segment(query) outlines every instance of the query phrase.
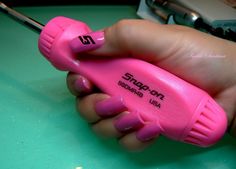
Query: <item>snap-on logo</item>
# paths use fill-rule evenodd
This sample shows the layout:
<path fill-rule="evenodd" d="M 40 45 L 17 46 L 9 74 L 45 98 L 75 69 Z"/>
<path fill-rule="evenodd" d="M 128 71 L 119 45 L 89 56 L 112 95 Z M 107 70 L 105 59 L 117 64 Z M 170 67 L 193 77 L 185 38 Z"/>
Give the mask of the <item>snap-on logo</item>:
<path fill-rule="evenodd" d="M 165 98 L 164 94 L 163 94 L 160 92 L 156 90 L 150 88 L 149 85 L 145 84 L 139 80 L 138 80 L 130 73 L 126 73 L 122 76 L 122 80 L 123 79 L 129 82 L 137 87 L 139 91 L 147 91 L 150 95 L 154 96 L 159 99 L 162 100 L 164 100 L 164 96 Z"/>
<path fill-rule="evenodd" d="M 88 35 L 83 35 L 85 36 L 78 36 L 78 37 L 82 44 L 87 45 L 92 44 L 96 44 L 92 37 Z"/>

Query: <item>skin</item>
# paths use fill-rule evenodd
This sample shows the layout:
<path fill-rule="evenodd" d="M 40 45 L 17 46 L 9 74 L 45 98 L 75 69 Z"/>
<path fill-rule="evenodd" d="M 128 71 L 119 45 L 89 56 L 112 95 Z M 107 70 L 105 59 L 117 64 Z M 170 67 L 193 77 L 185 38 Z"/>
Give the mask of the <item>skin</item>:
<path fill-rule="evenodd" d="M 160 25 L 149 21 L 141 20 L 122 20 L 109 27 L 104 29 L 105 37 L 105 44 L 96 50 L 85 52 L 86 57 L 94 57 L 98 58 L 111 57 L 133 57 L 141 59 L 156 65 L 205 90 L 220 104 L 227 114 L 228 120 L 228 131 L 231 135 L 236 136 L 236 48 L 236 43 L 221 39 L 198 31 L 187 27 L 172 25 Z M 101 100 L 110 98 L 109 96 L 93 89 L 93 84 L 86 79 L 77 74 L 69 73 L 67 79 L 68 88 L 72 94 L 76 96 L 76 106 L 78 111 L 82 117 L 92 124 L 92 129 L 98 134 L 107 137 L 113 137 L 118 138 L 120 143 L 126 148 L 130 150 L 140 150 L 151 144 L 154 140 L 146 142 L 140 142 L 136 137 L 134 132 L 124 134 L 117 131 L 112 123 L 116 117 L 104 118 L 99 117 L 95 112 L 94 105 Z M 74 81 L 79 78 L 83 78 L 87 85 L 87 90 L 75 88 Z M 83 59 L 83 54 L 81 54 L 79 59 Z M 125 113 L 121 111 L 118 116 Z"/>

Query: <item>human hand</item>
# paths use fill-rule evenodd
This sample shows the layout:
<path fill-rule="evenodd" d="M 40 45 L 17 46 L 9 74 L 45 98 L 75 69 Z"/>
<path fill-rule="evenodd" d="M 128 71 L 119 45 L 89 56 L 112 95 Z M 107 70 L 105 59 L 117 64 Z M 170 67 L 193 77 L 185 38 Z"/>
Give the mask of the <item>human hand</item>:
<path fill-rule="evenodd" d="M 79 48 L 78 51 L 83 52 L 79 56 L 82 60 L 84 56 L 89 57 L 102 57 L 133 57 L 144 60 L 164 69 L 177 76 L 208 92 L 222 107 L 227 114 L 228 120 L 228 130 L 232 135 L 236 135 L 236 79 L 235 75 L 236 71 L 236 58 L 235 54 L 236 50 L 236 44 L 232 42 L 217 38 L 186 27 L 174 25 L 159 25 L 148 21 L 140 20 L 123 20 L 104 30 L 105 42 L 101 47 L 90 51 Z M 120 143 L 128 149 L 133 150 L 142 149 L 152 143 L 158 135 L 156 131 L 151 129 L 145 134 L 136 131 L 141 128 L 139 121 L 133 117 L 126 116 L 129 114 L 120 97 L 111 97 L 93 88 L 93 84 L 85 78 L 77 74 L 69 73 L 67 80 L 68 87 L 72 94 L 77 95 L 77 107 L 78 111 L 87 121 L 91 123 L 95 132 L 101 135 L 109 137 L 115 137 L 119 139 Z M 129 118 L 129 123 L 125 122 Z"/>

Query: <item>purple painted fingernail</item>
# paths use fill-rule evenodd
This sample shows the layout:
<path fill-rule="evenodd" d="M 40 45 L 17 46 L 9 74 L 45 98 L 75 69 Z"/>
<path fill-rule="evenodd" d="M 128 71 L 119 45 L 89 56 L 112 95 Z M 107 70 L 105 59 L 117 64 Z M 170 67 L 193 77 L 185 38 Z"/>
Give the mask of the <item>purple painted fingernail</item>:
<path fill-rule="evenodd" d="M 137 139 L 143 142 L 145 142 L 153 139 L 159 135 L 160 133 L 160 127 L 158 125 L 154 124 L 146 124 L 144 127 L 139 130 L 136 134 Z"/>
<path fill-rule="evenodd" d="M 103 31 L 99 31 L 97 32 L 93 32 L 83 35 L 81 35 L 75 38 L 70 42 L 70 46 L 72 50 L 76 53 L 82 52 L 85 51 L 92 50 L 96 49 L 100 47 L 104 44 L 104 33 Z"/>
<path fill-rule="evenodd" d="M 101 101 L 97 103 L 96 102 L 95 109 L 96 112 L 99 116 L 104 117 L 108 117 L 113 116 L 122 112 L 128 109 L 126 107 L 125 105 L 122 97 L 118 96 L 113 96 L 115 97 L 111 97 L 107 99 Z"/>
<path fill-rule="evenodd" d="M 127 114 L 123 116 L 122 116 L 116 120 L 114 124 L 117 130 L 121 132 L 126 132 L 132 130 L 134 130 L 143 126 L 144 123 L 143 122 L 141 118 L 135 113 L 131 113 Z"/>
<path fill-rule="evenodd" d="M 91 85 L 87 79 L 81 76 L 74 82 L 75 89 L 79 92 L 82 93 L 86 93 L 90 92 L 92 87 L 91 86 Z"/>

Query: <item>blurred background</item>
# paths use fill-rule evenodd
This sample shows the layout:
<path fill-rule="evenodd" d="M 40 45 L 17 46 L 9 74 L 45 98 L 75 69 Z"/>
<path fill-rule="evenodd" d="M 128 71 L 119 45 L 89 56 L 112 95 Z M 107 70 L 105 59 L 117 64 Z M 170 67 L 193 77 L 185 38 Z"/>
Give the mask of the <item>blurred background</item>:
<path fill-rule="evenodd" d="M 139 3 L 139 0 L 98 0 L 100 1 L 96 0 L 4 0 L 3 2 L 11 6 L 31 6 L 35 5 L 36 6 L 53 5 L 77 5 L 81 4 L 86 5 L 92 4 L 90 5 L 116 5 L 114 4 L 121 5 L 134 5 Z"/>

